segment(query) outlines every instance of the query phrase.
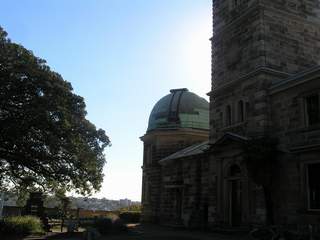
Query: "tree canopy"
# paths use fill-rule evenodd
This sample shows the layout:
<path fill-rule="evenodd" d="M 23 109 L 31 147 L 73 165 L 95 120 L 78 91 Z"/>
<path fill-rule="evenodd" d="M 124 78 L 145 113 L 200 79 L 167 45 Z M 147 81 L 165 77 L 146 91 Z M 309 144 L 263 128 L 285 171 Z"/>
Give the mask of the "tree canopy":
<path fill-rule="evenodd" d="M 111 143 L 106 135 L 104 130 L 96 128 L 86 117 L 85 103 L 83 98 L 74 93 L 71 84 L 63 79 L 58 73 L 51 71 L 44 60 L 34 56 L 32 52 L 17 44 L 11 42 L 7 37 L 7 33 L 0 27 L 0 183 L 2 187 L 13 187 L 25 189 L 28 187 L 41 188 L 49 190 L 62 188 L 66 190 L 74 190 L 82 194 L 87 194 L 100 189 L 103 178 L 103 167 L 105 163 L 104 149 Z"/>
<path fill-rule="evenodd" d="M 277 163 L 278 150 L 277 149 L 277 139 L 267 136 L 263 137 L 253 138 L 246 143 L 244 147 L 246 159 L 246 163 L 248 174 L 254 182 L 258 185 L 262 186 L 264 193 L 264 197 L 266 209 L 266 222 L 269 226 L 274 224 L 274 192 L 273 190 L 276 183 L 276 169 L 280 169 Z"/>

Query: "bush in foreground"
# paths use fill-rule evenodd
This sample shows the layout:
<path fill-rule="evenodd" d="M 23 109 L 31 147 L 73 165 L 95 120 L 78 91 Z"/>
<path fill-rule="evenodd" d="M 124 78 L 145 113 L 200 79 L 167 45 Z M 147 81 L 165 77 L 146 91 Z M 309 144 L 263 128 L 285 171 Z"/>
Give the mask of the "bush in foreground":
<path fill-rule="evenodd" d="M 119 215 L 120 219 L 126 222 L 127 223 L 136 223 L 140 222 L 141 212 L 137 211 L 130 211 L 126 212 L 121 212 Z"/>
<path fill-rule="evenodd" d="M 0 221 L 0 233 L 10 235 L 26 235 L 38 233 L 43 233 L 44 231 L 42 225 L 42 224 L 39 218 L 32 216 L 16 216 L 14 217 L 7 217 Z"/>
<path fill-rule="evenodd" d="M 100 234 L 104 235 L 108 233 L 111 233 L 124 231 L 127 229 L 125 225 L 122 220 L 118 217 L 112 216 L 114 217 L 110 217 L 96 218 L 92 219 L 92 221 L 87 221 L 83 224 L 80 224 L 84 227 L 88 229 L 93 228 L 97 230 Z"/>

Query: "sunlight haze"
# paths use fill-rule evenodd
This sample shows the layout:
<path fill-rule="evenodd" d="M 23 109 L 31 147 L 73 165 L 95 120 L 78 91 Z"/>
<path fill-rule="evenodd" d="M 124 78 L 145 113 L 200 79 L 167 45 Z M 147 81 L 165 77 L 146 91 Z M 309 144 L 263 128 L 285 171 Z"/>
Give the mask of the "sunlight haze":
<path fill-rule="evenodd" d="M 62 75 L 64 79 L 72 83 L 75 93 L 85 98 L 88 114 L 87 118 L 99 128 L 105 129 L 113 145 L 105 150 L 107 163 L 104 170 L 105 177 L 101 191 L 93 196 L 114 199 L 126 198 L 141 201 L 141 186 L 143 145 L 139 138 L 146 132 L 149 115 L 155 103 L 173 88 L 187 88 L 191 91 L 208 100 L 206 93 L 210 91 L 210 73 L 211 56 L 210 39 L 212 30 L 211 0 L 103 0 L 88 1 L 84 0 L 62 0 L 48 1 L 30 0 L 26 1 L 16 0 L 0 0 L 4 15 L 1 16 L 1 25 L 7 32 L 12 41 L 20 44 L 33 51 L 35 55 L 46 60 L 51 68 Z"/>

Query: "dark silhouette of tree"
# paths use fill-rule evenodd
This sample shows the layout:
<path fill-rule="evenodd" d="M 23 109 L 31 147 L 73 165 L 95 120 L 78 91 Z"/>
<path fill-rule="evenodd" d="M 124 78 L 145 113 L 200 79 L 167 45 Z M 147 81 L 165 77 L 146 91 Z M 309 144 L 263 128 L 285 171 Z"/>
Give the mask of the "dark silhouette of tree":
<path fill-rule="evenodd" d="M 24 190 L 28 187 L 48 189 L 55 189 L 74 190 L 84 195 L 100 189 L 103 178 L 102 170 L 105 163 L 104 149 L 110 142 L 104 131 L 95 127 L 91 122 L 87 120 L 84 99 L 80 96 L 74 94 L 71 84 L 63 79 L 58 73 L 51 71 L 44 60 L 34 56 L 32 52 L 17 44 L 11 42 L 7 37 L 7 33 L 0 26 L 0 185 L 8 187 L 16 187 Z"/>
<path fill-rule="evenodd" d="M 266 211 L 266 225 L 274 225 L 274 198 L 273 189 L 275 182 L 276 176 L 275 176 L 277 164 L 276 158 L 278 153 L 276 148 L 277 140 L 266 136 L 267 137 L 256 138 L 252 139 L 247 142 L 245 146 L 246 160 L 246 165 L 248 170 L 248 174 L 255 183 L 263 188 L 264 196 Z"/>

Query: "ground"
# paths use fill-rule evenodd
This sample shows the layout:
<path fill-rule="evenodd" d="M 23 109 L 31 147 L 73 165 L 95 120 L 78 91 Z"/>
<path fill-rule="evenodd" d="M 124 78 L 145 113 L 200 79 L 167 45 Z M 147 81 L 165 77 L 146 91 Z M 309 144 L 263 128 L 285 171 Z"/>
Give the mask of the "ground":
<path fill-rule="evenodd" d="M 192 231 L 159 226 L 157 225 L 138 225 L 136 226 L 130 226 L 128 232 L 123 233 L 109 234 L 100 238 L 99 240 L 210 240 L 246 240 L 248 236 L 235 234 L 230 235 L 208 232 Z M 46 239 L 51 240 L 82 240 L 83 233 L 77 233 L 72 236 L 63 234 L 58 234 L 57 233 L 48 235 L 46 238 L 32 237 L 26 238 L 23 240 L 42 240 Z"/>
<path fill-rule="evenodd" d="M 228 235 L 213 233 L 206 232 L 192 231 L 180 229 L 176 229 L 167 227 L 163 227 L 155 225 L 145 225 L 143 226 L 138 226 L 130 231 L 126 234 L 121 236 L 121 235 L 108 236 L 102 239 L 105 240 L 144 240 L 210 240 L 242 240 L 246 240 L 246 235 L 238 236 L 240 235 Z"/>

